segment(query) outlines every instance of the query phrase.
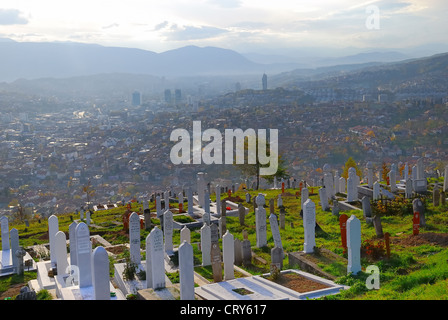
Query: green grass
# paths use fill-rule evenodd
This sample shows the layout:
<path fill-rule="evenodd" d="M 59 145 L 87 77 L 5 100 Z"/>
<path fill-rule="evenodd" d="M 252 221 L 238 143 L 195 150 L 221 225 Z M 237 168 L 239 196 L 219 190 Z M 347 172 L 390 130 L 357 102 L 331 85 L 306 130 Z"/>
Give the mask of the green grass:
<path fill-rule="evenodd" d="M 18 275 L 16 274 L 0 277 L 0 292 L 2 293 L 6 291 L 12 286 L 20 284 L 23 284 L 23 286 L 26 286 L 29 281 L 37 278 L 36 273 L 36 272 L 29 271 L 25 271 L 22 275 Z"/>
<path fill-rule="evenodd" d="M 404 275 L 395 275 L 390 277 L 389 281 L 382 285 L 380 289 L 368 292 L 362 299 L 389 299 L 412 300 L 433 300 L 448 299 L 447 293 L 448 291 L 448 266 L 447 262 L 448 256 L 448 248 L 433 254 L 420 262 L 420 267 L 416 270 Z"/>

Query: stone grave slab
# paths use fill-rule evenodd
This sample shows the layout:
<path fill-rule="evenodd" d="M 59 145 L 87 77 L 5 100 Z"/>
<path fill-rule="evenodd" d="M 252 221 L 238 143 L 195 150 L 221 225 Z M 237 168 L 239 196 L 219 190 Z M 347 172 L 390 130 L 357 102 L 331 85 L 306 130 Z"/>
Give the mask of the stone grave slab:
<path fill-rule="evenodd" d="M 282 274 L 291 272 L 296 273 L 308 279 L 325 285 L 327 288 L 318 290 L 300 293 L 286 287 L 264 278 L 269 274 L 240 278 L 201 286 L 195 289 L 196 295 L 205 300 L 302 300 L 313 299 L 328 295 L 339 293 L 342 290 L 348 289 L 350 287 L 335 284 L 334 282 L 305 272 L 292 269 L 281 271 Z"/>
<path fill-rule="evenodd" d="M 296 252 L 289 252 L 288 254 L 289 266 L 298 266 L 302 270 L 306 272 L 314 274 L 327 279 L 334 280 L 336 277 L 324 271 L 319 267 L 318 268 L 318 263 L 323 262 L 328 263 L 337 262 L 341 262 L 344 266 L 348 263 L 346 258 L 340 256 L 327 249 L 323 248 L 318 248 L 315 253 L 308 254 L 302 251 Z"/>
<path fill-rule="evenodd" d="M 11 249 L 7 249 L 9 250 L 4 250 L 0 251 L 0 276 L 3 276 L 11 274 L 16 273 L 16 271 L 13 265 L 13 258 L 12 254 L 13 250 Z M 30 260 L 32 261 L 32 266 L 29 267 L 25 266 L 25 271 L 33 271 L 37 269 L 37 265 L 36 263 L 28 252 L 26 252 L 24 257 L 23 258 L 23 262 Z"/>
<path fill-rule="evenodd" d="M 81 287 L 77 286 L 73 286 L 61 288 L 59 293 L 61 300 L 94 300 L 94 290 L 93 286 Z M 110 297 L 110 300 L 126 300 L 125 295 L 119 290 L 115 289 L 111 282 L 110 285 L 110 291 L 116 294 Z"/>

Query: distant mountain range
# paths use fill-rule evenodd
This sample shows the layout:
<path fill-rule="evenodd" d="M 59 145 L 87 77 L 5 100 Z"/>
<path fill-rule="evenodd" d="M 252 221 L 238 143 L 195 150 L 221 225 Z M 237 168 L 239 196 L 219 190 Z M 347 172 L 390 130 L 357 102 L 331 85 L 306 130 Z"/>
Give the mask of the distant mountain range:
<path fill-rule="evenodd" d="M 235 51 L 212 47 L 203 47 L 189 46 L 160 53 L 132 48 L 106 47 L 98 45 L 74 43 L 27 43 L 4 41 L 0 43 L 0 81 L 13 81 L 20 78 L 31 79 L 49 77 L 62 78 L 109 73 L 120 73 L 143 74 L 170 77 L 208 75 L 220 75 L 258 73 L 266 71 L 284 71 L 293 66 L 279 68 L 275 65 L 266 65 L 252 62 Z"/>
<path fill-rule="evenodd" d="M 336 58 L 315 58 L 314 62 L 301 63 L 286 56 L 260 54 L 241 54 L 231 50 L 212 47 L 203 47 L 189 46 L 160 53 L 130 48 L 108 47 L 91 44 L 69 43 L 23 43 L 0 38 L 0 90 L 7 92 L 15 92 L 50 96 L 54 95 L 74 98 L 79 96 L 104 97 L 120 96 L 125 100 L 135 89 L 154 97 L 161 96 L 166 88 L 182 88 L 184 94 L 194 96 L 200 92 L 215 95 L 235 91 L 235 85 L 238 81 L 243 89 L 261 89 L 261 76 L 264 72 L 268 74 L 268 87 L 301 88 L 336 88 L 375 88 L 383 86 L 390 88 L 412 88 L 418 85 L 419 89 L 444 90 L 448 87 L 448 53 L 423 58 L 411 59 L 399 52 L 370 52 Z"/>
<path fill-rule="evenodd" d="M 291 87 L 327 87 L 376 89 L 380 87 L 386 87 L 391 90 L 410 88 L 421 90 L 445 92 L 448 97 L 448 53 L 445 53 L 423 58 L 409 59 L 402 61 L 390 63 L 374 63 L 347 65 L 317 68 L 312 70 L 306 69 L 297 69 L 290 72 L 282 73 L 273 77 L 272 81 L 278 86 Z"/>
<path fill-rule="evenodd" d="M 272 56 L 260 53 L 256 54 L 241 54 L 231 50 L 213 47 L 206 47 L 188 46 L 160 53 L 132 48 L 108 47 L 92 44 L 88 44 L 64 42 L 51 42 L 47 43 L 35 42 L 16 42 L 12 40 L 3 38 L 0 42 L 0 81 L 11 82 L 18 79 L 63 78 L 101 74 L 116 73 L 142 74 L 163 77 L 207 76 L 216 75 L 240 75 L 268 73 L 273 74 L 289 71 L 300 68 L 312 68 L 325 66 L 351 64 L 358 64 L 370 62 L 386 62 L 404 60 L 406 56 L 398 52 L 372 52 L 337 58 L 300 59 L 300 57 Z"/>

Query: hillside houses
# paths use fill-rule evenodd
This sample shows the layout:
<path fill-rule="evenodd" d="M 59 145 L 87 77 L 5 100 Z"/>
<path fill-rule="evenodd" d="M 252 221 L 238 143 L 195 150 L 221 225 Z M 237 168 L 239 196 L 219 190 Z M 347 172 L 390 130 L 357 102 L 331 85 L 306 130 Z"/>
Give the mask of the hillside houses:
<path fill-rule="evenodd" d="M 202 120 L 202 131 L 212 127 L 222 132 L 226 129 L 279 129 L 279 150 L 290 174 L 301 179 L 310 179 L 318 175 L 315 170 L 330 162 L 335 169 L 341 167 L 350 155 L 361 165 L 369 160 L 378 165 L 383 161 L 413 161 L 414 157 L 424 157 L 428 168 L 435 167 L 447 157 L 448 134 L 446 106 L 438 106 L 436 111 L 433 105 L 406 102 L 381 105 L 348 101 L 325 103 L 307 103 L 298 101 L 307 97 L 303 93 L 277 89 L 264 92 L 250 90 L 200 101 L 198 111 L 187 106 L 148 108 L 102 112 L 82 104 L 84 109 L 81 113 L 78 108 L 66 108 L 54 113 L 32 114 L 0 114 L 0 123 L 3 129 L 0 135 L 0 190 L 12 190 L 8 199 L 17 199 L 22 203 L 29 202 L 31 197 L 36 206 L 48 211 L 71 206 L 76 209 L 86 202 L 81 188 L 90 180 L 96 191 L 94 200 L 99 202 L 118 201 L 150 192 L 163 190 L 169 186 L 194 184 L 197 171 L 208 171 L 212 178 L 240 181 L 242 177 L 238 168 L 232 165 L 213 166 L 199 165 L 173 165 L 169 155 L 174 142 L 170 141 L 170 133 L 177 127 L 192 131 L 192 121 Z M 50 193 L 52 198 L 35 195 L 43 193 Z M 425 137 L 422 141 L 422 131 Z"/>

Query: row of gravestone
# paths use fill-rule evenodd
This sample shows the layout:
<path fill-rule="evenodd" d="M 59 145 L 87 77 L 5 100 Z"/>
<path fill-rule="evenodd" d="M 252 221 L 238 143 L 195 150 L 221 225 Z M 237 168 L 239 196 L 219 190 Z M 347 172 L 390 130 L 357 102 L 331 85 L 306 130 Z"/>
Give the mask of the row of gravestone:
<path fill-rule="evenodd" d="M 90 238 L 90 232 L 88 226 L 83 222 L 78 223 L 74 222 L 69 225 L 69 235 L 70 257 L 68 261 L 67 248 L 67 241 L 65 232 L 59 230 L 58 219 L 56 215 L 53 215 L 48 218 L 48 222 L 50 249 L 50 258 L 51 268 L 56 271 L 55 274 L 63 281 L 65 287 L 70 287 L 76 284 L 80 288 L 89 287 L 93 287 L 93 300 L 106 300 L 110 299 L 109 260 L 107 252 L 104 247 L 100 246 L 92 250 L 92 244 Z"/>
<path fill-rule="evenodd" d="M 23 259 L 26 254 L 25 250 L 19 244 L 19 236 L 18 231 L 15 227 L 9 230 L 9 220 L 7 216 L 3 216 L 0 218 L 0 222 L 2 245 L 2 263 L 0 267 L 0 270 L 2 273 L 6 271 L 5 269 L 9 269 L 19 275 L 23 273 L 25 265 L 29 266 L 29 262 Z M 10 256 L 12 261 L 9 261 L 9 257 Z"/>
<path fill-rule="evenodd" d="M 172 250 L 172 213 L 168 210 L 164 213 L 163 226 L 163 235 L 161 230 L 155 227 L 148 236 L 147 241 L 147 246 L 149 263 L 147 265 L 147 275 L 148 287 L 153 287 L 157 288 L 164 287 L 164 271 L 163 262 L 164 252 Z M 219 248 L 217 244 L 217 237 L 218 231 L 214 231 L 214 241 L 212 241 L 212 229 L 216 229 L 215 223 L 211 227 L 205 222 L 201 232 L 201 247 L 203 251 L 203 264 L 207 265 L 207 257 L 210 257 L 210 262 L 214 270 L 220 270 L 215 272 L 217 282 L 221 273 L 221 264 Z M 233 265 L 236 257 L 240 256 L 238 252 L 242 252 L 242 259 L 243 263 L 248 260 L 247 249 L 249 246 L 243 244 L 241 250 L 234 250 L 239 246 L 230 233 L 226 232 L 224 236 L 226 245 L 223 244 L 224 267 L 225 280 L 233 278 Z M 308 253 L 313 252 L 315 245 L 314 235 L 315 225 L 315 204 L 309 199 L 304 202 L 304 222 L 305 236 L 304 251 Z M 359 259 L 359 250 L 361 241 L 360 236 L 360 224 L 357 231 L 357 222 L 353 222 L 353 230 L 348 227 L 347 235 L 348 241 L 349 264 L 348 269 L 351 272 L 356 273 L 360 264 Z M 265 201 L 263 195 L 259 194 L 256 198 L 256 225 L 257 247 L 262 247 L 266 245 L 266 212 L 264 208 Z M 140 255 L 140 250 L 139 246 L 140 242 L 140 222 L 137 213 L 132 213 L 130 220 L 131 259 L 137 259 Z M 276 251 L 281 248 L 281 241 L 277 221 L 275 216 L 271 214 L 270 218 L 270 222 L 275 244 Z M 185 244 L 189 244 L 189 233 L 185 227 L 181 232 L 181 246 Z M 208 245 L 206 233 L 210 227 L 210 246 Z M 184 264 L 188 265 L 192 265 L 193 261 L 185 261 L 184 257 Z M 352 216 L 349 220 L 356 221 L 356 217 Z"/>
<path fill-rule="evenodd" d="M 222 277 L 221 264 L 221 255 L 219 247 L 219 238 L 222 237 L 223 243 L 224 280 L 228 280 L 233 278 L 233 268 L 234 264 L 250 265 L 252 256 L 251 245 L 247 237 L 242 241 L 233 238 L 233 235 L 228 232 L 225 227 L 226 215 L 222 214 L 219 220 L 219 227 L 214 223 L 212 223 L 205 213 L 203 221 L 203 225 L 200 230 L 201 238 L 202 266 L 212 265 L 213 272 L 215 281 L 221 281 Z M 137 213 L 132 213 L 129 220 L 130 255 L 133 262 L 138 265 L 140 262 L 140 236 L 139 219 Z M 159 241 L 160 245 L 159 251 L 163 251 L 169 255 L 173 253 L 173 216 L 172 211 L 168 210 L 164 212 L 162 221 L 163 233 L 159 231 L 163 240 Z M 264 208 L 264 196 L 260 194 L 257 198 L 256 215 L 257 213 L 257 246 L 260 247 L 267 245 L 266 236 L 266 211 Z M 282 264 L 283 252 L 278 223 L 275 215 L 271 214 L 269 218 L 272 232 L 276 248 L 280 248 L 281 252 L 281 259 L 277 262 Z M 190 243 L 190 231 L 187 227 L 183 227 L 180 232 L 180 243 Z M 239 206 L 240 217 L 240 221 L 244 226 L 245 207 Z M 224 214 L 225 202 L 222 203 Z M 147 249 L 152 247 L 147 243 Z M 155 227 L 150 235 L 155 231 L 157 227 Z"/>
<path fill-rule="evenodd" d="M 325 195 L 329 201 L 336 193 L 347 193 L 347 201 L 350 202 L 357 200 L 357 188 L 360 184 L 359 178 L 356 174 L 355 168 L 349 168 L 347 181 L 343 177 L 339 177 L 339 173 L 337 170 L 334 178 L 330 170 L 328 165 L 324 165 L 324 176 L 322 180 L 322 184 L 325 189 L 326 194 L 321 196 L 321 201 L 325 205 L 327 201 L 322 201 Z M 415 166 L 412 167 L 412 173 L 409 175 L 409 167 L 407 163 L 404 166 L 403 172 L 404 174 L 403 179 L 405 187 L 405 198 L 412 198 L 413 192 L 419 193 L 423 193 L 427 191 L 427 181 L 425 177 L 422 158 L 420 158 Z M 373 189 L 373 199 L 375 200 L 379 199 L 381 194 L 389 195 L 385 190 L 381 190 L 379 181 L 374 181 L 373 166 L 371 162 L 368 162 L 366 166 L 367 170 L 367 186 L 371 189 Z M 397 180 L 401 179 L 398 168 L 395 164 L 392 164 L 389 172 L 388 173 L 388 183 L 392 194 L 398 191 L 397 184 Z M 443 192 L 448 191 L 448 179 L 444 179 Z M 448 177 L 448 165 L 445 168 L 445 177 Z"/>
<path fill-rule="evenodd" d="M 165 254 L 170 255 L 174 252 L 174 247 L 172 241 L 172 212 L 168 210 L 163 215 L 163 231 L 156 226 L 151 231 L 146 239 L 146 282 L 147 288 L 160 289 L 165 288 L 165 273 L 164 260 Z M 190 230 L 186 227 L 182 227 L 180 234 L 180 244 L 178 248 L 179 264 L 180 292 L 181 299 L 194 299 L 194 269 L 192 249 L 190 242 Z M 218 242 L 219 238 L 218 225 L 204 222 L 201 232 L 201 249 L 203 254 L 202 261 L 204 266 L 208 265 L 212 265 L 214 280 L 218 282 L 222 280 L 221 253 Z M 222 237 L 223 243 L 224 280 L 233 279 L 234 251 L 234 242 L 233 235 L 227 231 Z M 140 231 L 137 213 L 132 213 L 130 217 L 129 237 L 130 239 L 130 253 L 131 259 L 135 264 L 140 264 Z"/>
<path fill-rule="evenodd" d="M 62 275 L 66 277 L 65 286 L 77 285 L 81 288 L 93 286 L 94 295 L 93 300 L 110 300 L 109 258 L 104 247 L 97 247 L 92 251 L 89 228 L 84 222 L 78 223 L 74 222 L 69 226 L 70 266 L 67 260 L 67 250 L 65 233 L 58 230 L 58 221 L 57 216 L 53 215 L 48 219 L 50 242 L 50 258 L 52 266 L 57 269 L 57 275 Z M 161 289 L 165 287 L 165 271 L 164 262 L 165 248 L 169 248 L 169 244 L 165 243 L 162 231 L 156 225 L 146 237 L 146 276 L 147 288 Z M 181 299 L 194 299 L 193 257 L 191 245 L 185 240 L 179 248 L 179 268 L 181 283 Z M 140 237 L 135 236 L 140 233 L 139 217 L 134 212 L 130 218 L 130 231 L 131 259 L 138 262 L 140 258 L 139 246 Z M 167 223 L 164 224 L 165 230 L 169 230 Z M 170 220 L 165 218 L 165 222 Z M 136 252 L 138 246 L 138 255 Z"/>
<path fill-rule="evenodd" d="M 360 259 L 361 237 L 361 225 L 359 219 L 353 214 L 347 221 L 348 264 L 347 269 L 348 273 L 357 274 L 361 269 Z M 316 245 L 315 239 L 316 225 L 316 208 L 313 201 L 304 197 L 302 206 L 303 214 L 304 238 L 304 253 L 313 253 Z M 264 209 L 265 199 L 263 195 L 259 194 L 256 198 L 257 209 L 255 213 L 256 227 L 256 247 L 263 247 L 267 245 L 266 230 L 266 210 Z M 274 241 L 274 247 L 271 252 L 271 264 L 280 264 L 283 258 L 283 252 L 278 223 L 275 215 L 271 214 L 269 217 L 271 227 L 271 231 Z M 302 194 L 306 197 L 306 191 Z"/>

